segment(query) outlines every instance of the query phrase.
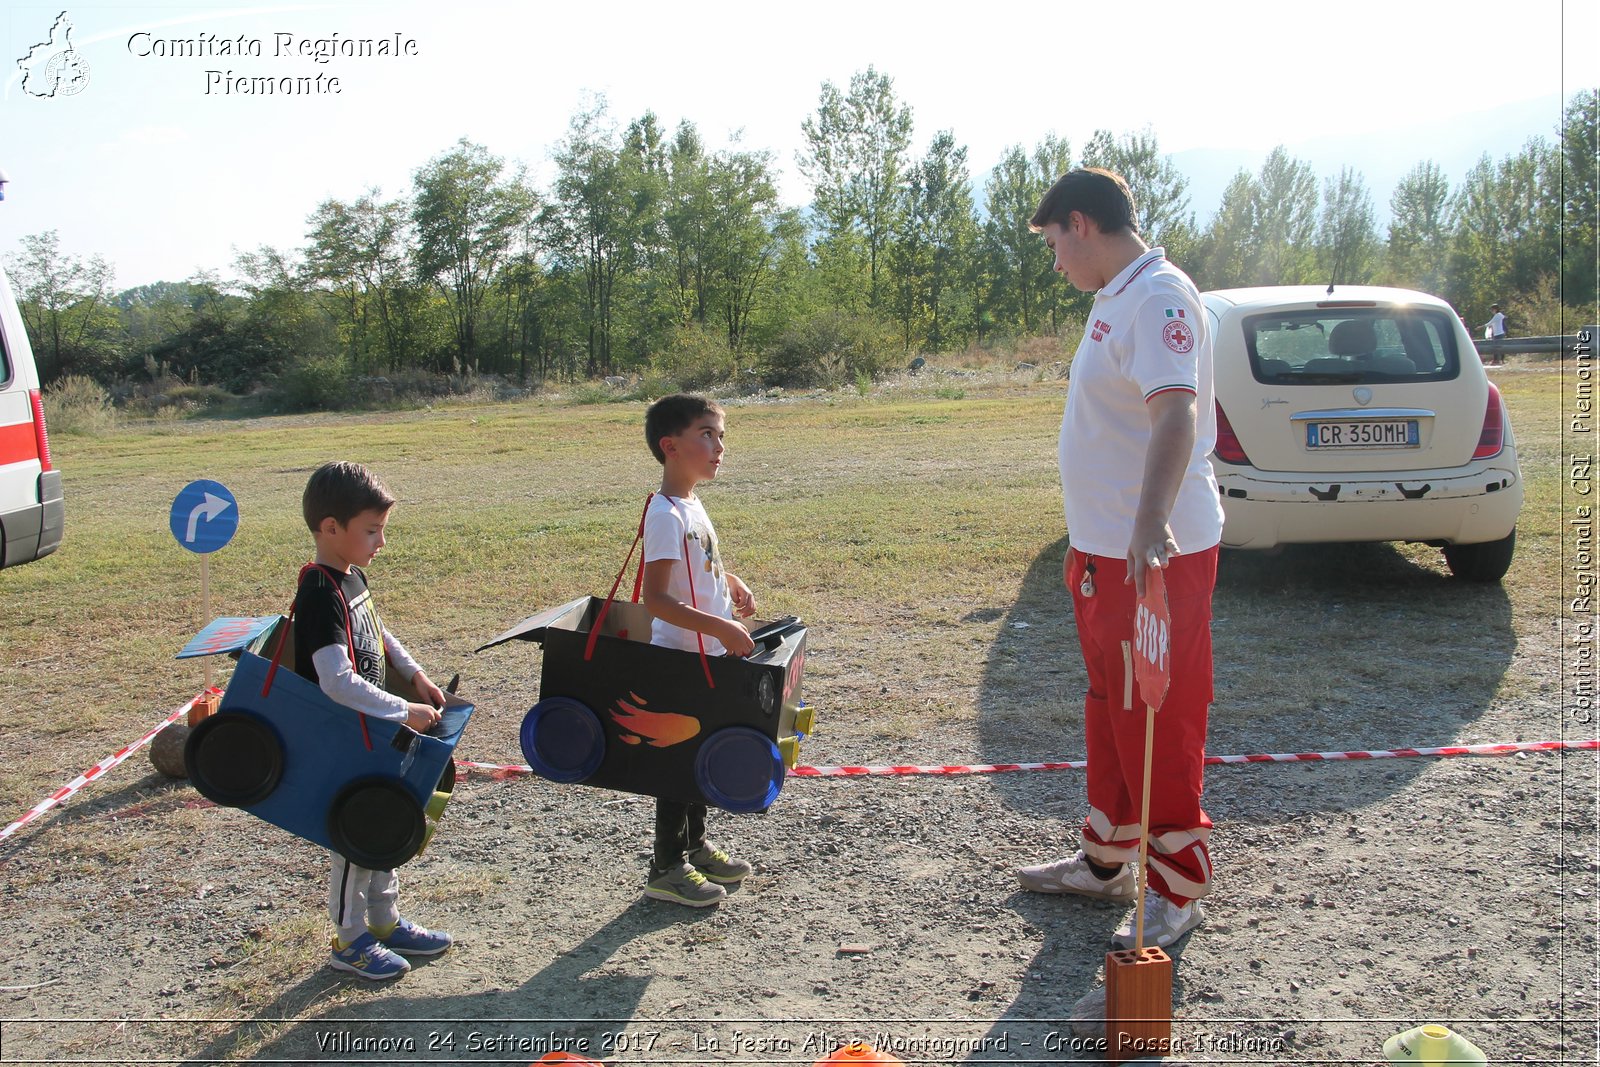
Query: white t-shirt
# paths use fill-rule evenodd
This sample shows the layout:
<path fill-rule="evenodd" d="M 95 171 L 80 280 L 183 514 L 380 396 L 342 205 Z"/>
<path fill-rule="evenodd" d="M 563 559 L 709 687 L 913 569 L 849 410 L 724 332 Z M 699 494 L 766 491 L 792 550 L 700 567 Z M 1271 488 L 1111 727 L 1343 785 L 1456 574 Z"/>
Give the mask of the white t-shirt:
<path fill-rule="evenodd" d="M 1212 338 L 1198 291 L 1188 276 L 1167 261 L 1162 248 L 1153 248 L 1129 265 L 1097 293 L 1073 362 L 1058 447 L 1065 516 L 1072 546 L 1085 553 L 1121 558 L 1127 556 L 1140 495 L 1151 428 L 1147 402 L 1153 396 L 1173 389 L 1196 395 L 1197 437 L 1169 522 L 1180 553 L 1202 551 L 1220 542 L 1223 514 L 1209 455 L 1216 439 L 1212 365 Z"/>
<path fill-rule="evenodd" d="M 674 498 L 658 493 L 651 500 L 645 516 L 644 533 L 644 560 L 646 564 L 664 559 L 675 560 L 667 590 L 670 596 L 710 614 L 730 619 L 735 616 L 713 526 L 698 497 Z M 652 623 L 651 644 L 692 651 L 699 650 L 698 632 L 674 625 L 657 618 Z M 721 642 L 709 635 L 703 635 L 706 655 L 720 655 L 726 652 Z M 685 564 L 685 537 L 687 541 L 687 568 Z M 689 581 L 691 570 L 693 579 L 693 596 Z"/>
<path fill-rule="evenodd" d="M 1496 311 L 1486 325 L 1486 336 L 1490 339 L 1502 337 L 1506 334 L 1504 313 Z"/>

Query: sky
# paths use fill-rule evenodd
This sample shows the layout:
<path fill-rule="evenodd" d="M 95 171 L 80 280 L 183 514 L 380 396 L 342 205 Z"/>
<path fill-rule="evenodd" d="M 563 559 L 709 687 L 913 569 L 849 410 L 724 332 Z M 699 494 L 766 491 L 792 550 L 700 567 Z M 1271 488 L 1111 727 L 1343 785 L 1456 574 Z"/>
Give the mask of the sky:
<path fill-rule="evenodd" d="M 1064 136 L 1076 154 L 1094 130 L 1150 131 L 1192 183 L 1192 208 L 1203 225 L 1236 170 L 1254 170 L 1278 143 L 1328 177 L 1347 164 L 1363 172 L 1381 216 L 1397 179 L 1423 158 L 1437 161 L 1453 183 L 1485 152 L 1497 160 L 1536 135 L 1553 136 L 1571 94 L 1600 84 L 1600 5 L 1588 0 L 1528 0 L 1514 7 L 1407 0 L 1347 0 L 1341 4 L 1157 0 L 1138 5 L 990 0 L 940 14 L 931 3 L 812 0 L 800 6 L 718 2 L 368 2 L 252 6 L 218 3 L 8 3 L 0 18 L 0 169 L 9 178 L 0 207 L 0 258 L 17 254 L 22 236 L 56 230 L 62 253 L 111 261 L 119 288 L 216 271 L 226 280 L 238 252 L 304 245 L 307 216 L 326 198 L 353 199 L 374 186 L 390 197 L 409 192 L 414 171 L 464 137 L 527 169 L 541 190 L 554 178 L 551 158 L 573 115 L 602 97 L 618 125 L 653 110 L 668 130 L 689 119 L 710 146 L 772 151 L 785 203 L 801 207 L 811 196 L 794 160 L 824 81 L 842 88 L 869 66 L 888 76 L 914 116 L 914 156 L 945 128 L 966 148 L 979 201 L 983 178 L 1010 146 Z M 324 91 L 268 96 L 244 94 L 235 79 L 318 78 Z M 315 57 L 318 42 L 356 40 L 397 43 L 399 55 Z M 64 68 L 81 76 L 44 97 L 45 74 Z M 242 41 L 248 54 L 222 53 Z"/>

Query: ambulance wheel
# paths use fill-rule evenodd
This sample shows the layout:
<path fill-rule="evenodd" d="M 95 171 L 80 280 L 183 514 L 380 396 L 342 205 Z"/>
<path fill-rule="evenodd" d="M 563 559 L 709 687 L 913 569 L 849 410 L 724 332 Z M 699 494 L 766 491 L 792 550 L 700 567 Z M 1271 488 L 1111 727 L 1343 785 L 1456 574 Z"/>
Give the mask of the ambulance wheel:
<path fill-rule="evenodd" d="M 406 862 L 419 852 L 425 840 L 426 822 L 422 808 L 397 780 L 386 778 L 366 778 L 349 783 L 336 796 L 330 807 L 327 818 L 328 836 L 334 850 L 358 866 L 374 870 L 390 870 Z"/>
<path fill-rule="evenodd" d="M 284 767 L 284 749 L 273 728 L 253 715 L 230 710 L 210 716 L 191 730 L 184 751 L 184 763 L 194 786 L 201 795 L 222 806 L 247 807 L 270 797 L 282 778 Z"/>
<path fill-rule="evenodd" d="M 764 811 L 775 801 L 782 787 L 786 769 L 777 745 L 760 731 L 747 726 L 732 726 L 716 731 L 702 744 L 695 758 L 694 775 L 696 784 L 709 803 L 725 810 L 738 813 Z"/>
<path fill-rule="evenodd" d="M 580 701 L 569 697 L 553 697 L 539 701 L 525 716 L 520 733 L 521 750 L 533 771 L 546 779 L 560 783 L 579 783 L 592 775 L 604 759 L 606 748 L 605 731 L 597 715 Z"/>
<path fill-rule="evenodd" d="M 438 783 L 435 788 L 436 792 L 452 793 L 457 779 L 457 770 L 453 757 L 447 761 Z"/>

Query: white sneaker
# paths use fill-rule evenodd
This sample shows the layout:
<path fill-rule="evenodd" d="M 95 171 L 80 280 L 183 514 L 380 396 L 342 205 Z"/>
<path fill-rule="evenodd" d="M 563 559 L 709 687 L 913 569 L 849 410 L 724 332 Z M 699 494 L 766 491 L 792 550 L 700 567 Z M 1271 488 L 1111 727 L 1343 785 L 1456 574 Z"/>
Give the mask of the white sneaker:
<path fill-rule="evenodd" d="M 1019 883 L 1028 891 L 1053 894 L 1074 894 L 1113 900 L 1132 900 L 1137 894 L 1137 878 L 1132 868 L 1125 863 L 1118 875 L 1108 880 L 1103 880 L 1096 876 L 1090 867 L 1083 851 L 1079 850 L 1072 856 L 1049 863 L 1021 868 L 1017 872 Z"/>
<path fill-rule="evenodd" d="M 1204 911 L 1197 900 L 1180 907 L 1152 889 L 1147 887 L 1144 912 L 1144 945 L 1165 948 L 1173 944 L 1204 921 Z M 1131 913 L 1113 935 L 1113 942 L 1121 949 L 1135 948 L 1135 915 Z"/>

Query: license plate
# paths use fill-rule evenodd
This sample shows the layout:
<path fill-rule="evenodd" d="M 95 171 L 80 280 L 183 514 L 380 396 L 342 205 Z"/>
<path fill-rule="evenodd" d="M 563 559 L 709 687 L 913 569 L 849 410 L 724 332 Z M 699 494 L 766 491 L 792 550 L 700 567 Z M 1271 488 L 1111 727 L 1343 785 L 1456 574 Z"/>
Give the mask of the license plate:
<path fill-rule="evenodd" d="M 1337 421 L 1306 422 L 1306 445 L 1308 449 L 1420 448 L 1419 421 L 1414 419 L 1390 420 Z"/>

